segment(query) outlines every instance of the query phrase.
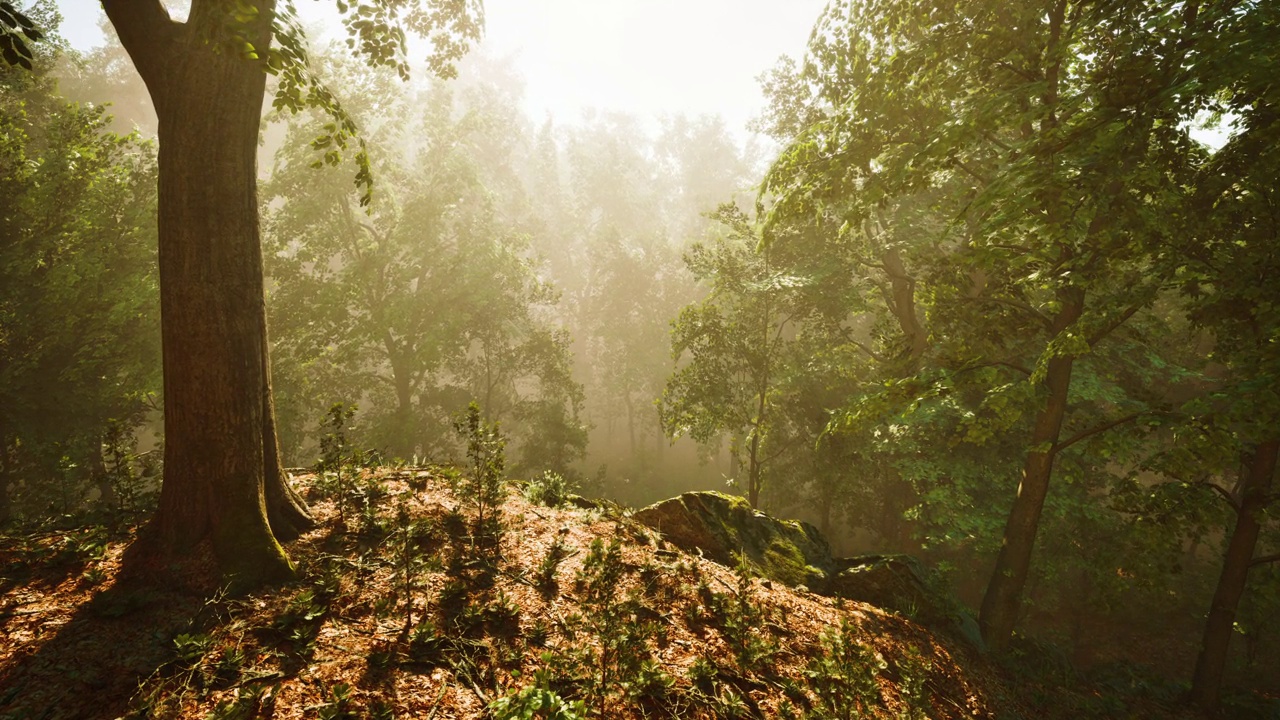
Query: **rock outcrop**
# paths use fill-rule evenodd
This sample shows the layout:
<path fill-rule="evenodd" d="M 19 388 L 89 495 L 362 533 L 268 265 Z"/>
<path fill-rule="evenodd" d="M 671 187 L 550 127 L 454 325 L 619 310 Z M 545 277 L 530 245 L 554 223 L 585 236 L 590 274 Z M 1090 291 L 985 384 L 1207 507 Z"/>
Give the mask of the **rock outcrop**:
<path fill-rule="evenodd" d="M 925 625 L 948 631 L 982 652 L 986 650 L 976 620 L 951 597 L 939 590 L 929 571 L 917 558 L 903 554 L 881 555 L 866 555 L 836 560 L 837 566 L 824 589 L 826 594 L 866 603 L 908 616 Z"/>
<path fill-rule="evenodd" d="M 976 621 L 953 598 L 938 590 L 927 569 L 918 559 L 907 555 L 869 555 L 847 558 L 833 558 L 829 545 L 816 527 L 804 522 L 781 520 L 751 508 L 745 499 L 717 492 L 690 492 L 632 513 L 632 518 L 657 531 L 671 544 L 729 566 L 736 565 L 741 554 L 759 575 L 793 587 L 802 586 L 815 593 L 863 602 L 908 616 L 922 623 L 949 632 L 980 650 L 984 649 Z"/>
<path fill-rule="evenodd" d="M 812 589 L 826 584 L 833 563 L 830 548 L 818 530 L 808 523 L 779 520 L 753 509 L 743 498 L 716 492 L 691 492 L 655 504 L 634 513 L 632 518 L 658 531 L 672 544 L 729 566 L 736 564 L 740 552 L 761 575 L 791 586 L 803 585 Z"/>

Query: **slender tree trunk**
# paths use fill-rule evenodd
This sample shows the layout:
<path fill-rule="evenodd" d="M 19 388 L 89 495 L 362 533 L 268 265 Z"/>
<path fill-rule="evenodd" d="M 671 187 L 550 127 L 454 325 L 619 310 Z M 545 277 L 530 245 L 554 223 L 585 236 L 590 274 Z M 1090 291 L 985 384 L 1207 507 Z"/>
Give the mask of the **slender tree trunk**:
<path fill-rule="evenodd" d="M 119 499 L 107 471 L 103 456 L 101 439 L 99 439 L 91 449 L 89 458 L 91 481 L 99 491 L 98 504 L 114 512 L 118 512 L 120 508 Z"/>
<path fill-rule="evenodd" d="M 623 393 L 624 406 L 626 410 L 629 447 L 631 462 L 633 468 L 638 467 L 640 462 L 640 453 L 638 447 L 636 436 L 635 419 L 635 414 L 630 389 L 625 389 Z"/>
<path fill-rule="evenodd" d="M 398 349 L 389 331 L 384 333 L 384 344 L 392 371 L 392 377 L 397 403 L 394 419 L 394 429 L 390 447 L 392 454 L 401 458 L 409 458 L 414 451 L 412 399 L 413 393 L 413 385 L 408 362 Z"/>
<path fill-rule="evenodd" d="M 760 435 L 758 431 L 753 433 L 749 448 L 748 464 L 748 501 L 752 508 L 759 508 L 759 497 L 761 482 L 761 465 L 758 457 L 759 453 Z"/>
<path fill-rule="evenodd" d="M 150 91 L 159 119 L 159 256 L 165 409 L 165 476 L 153 529 L 161 551 L 178 554 L 209 537 L 223 572 L 243 588 L 292 576 L 292 568 L 272 529 L 289 538 L 311 523 L 300 500 L 285 483 L 275 431 L 267 355 L 267 337 L 256 179 L 256 157 L 266 73 L 223 40 L 230 19 L 223 3 L 195 2 L 187 23 L 174 23 L 157 0 L 104 0 L 104 8 Z M 273 0 L 259 0 L 257 20 L 239 27 L 258 49 L 269 46 Z"/>
<path fill-rule="evenodd" d="M 1036 418 L 1024 466 L 1023 476 L 1008 518 L 999 555 L 982 601 L 979 619 L 984 641 L 993 649 L 1001 649 L 1007 645 L 1018 618 L 1022 593 L 1028 577 L 1039 521 L 1050 484 L 1055 450 L 1066 413 L 1074 359 L 1071 355 L 1049 359 L 1045 379 L 1048 395 Z M 1082 315 L 1084 296 L 1081 290 L 1069 289 L 1059 294 L 1063 304 L 1054 324 L 1054 337 L 1059 336 Z"/>
<path fill-rule="evenodd" d="M 760 355 L 759 375 L 756 379 L 756 413 L 751 424 L 751 436 L 748 459 L 748 500 L 752 508 L 759 509 L 759 498 L 762 482 L 762 460 L 760 456 L 760 447 L 765 428 L 768 397 L 771 379 L 771 366 L 772 354 L 777 351 L 777 345 L 771 342 L 775 334 L 772 318 L 772 296 L 766 292 L 761 318 Z M 767 252 L 764 257 L 767 270 L 769 267 L 769 257 Z M 781 325 L 776 332 L 781 333 Z"/>
<path fill-rule="evenodd" d="M 1217 705 L 1237 608 L 1246 588 L 1248 574 L 1260 532 L 1260 515 L 1266 507 L 1280 452 L 1280 439 L 1272 439 L 1259 445 L 1251 461 L 1248 475 L 1242 489 L 1240 506 L 1206 624 L 1193 678 L 1191 698 L 1194 705 L 1203 710 L 1211 710 Z"/>
<path fill-rule="evenodd" d="M 9 440 L 1 425 L 0 428 L 0 527 L 4 526 L 11 519 L 12 509 L 10 494 L 10 482 L 11 466 Z"/>
<path fill-rule="evenodd" d="M 759 498 L 762 482 L 762 466 L 763 462 L 760 457 L 760 448 L 765 426 L 769 382 L 766 364 L 766 372 L 764 377 L 761 381 L 757 396 L 757 412 L 752 426 L 748 457 L 748 499 L 752 508 L 759 509 Z"/>
<path fill-rule="evenodd" d="M 823 537 L 830 540 L 830 536 L 832 523 L 832 513 L 836 498 L 836 494 L 832 485 L 828 483 L 823 483 L 820 497 L 822 502 L 819 511 L 819 530 Z"/>
<path fill-rule="evenodd" d="M 487 332 L 482 345 L 483 349 L 485 372 L 485 393 L 484 404 L 482 410 L 483 418 L 486 423 L 492 422 L 491 418 L 493 414 L 493 392 L 495 383 L 493 379 L 492 357 L 490 350 L 490 344 Z"/>

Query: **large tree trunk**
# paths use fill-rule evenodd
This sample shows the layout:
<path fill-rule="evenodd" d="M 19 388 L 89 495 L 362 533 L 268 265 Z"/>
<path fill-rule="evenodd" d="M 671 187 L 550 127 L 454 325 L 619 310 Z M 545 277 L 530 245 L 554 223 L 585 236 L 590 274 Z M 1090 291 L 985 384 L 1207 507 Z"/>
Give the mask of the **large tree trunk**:
<path fill-rule="evenodd" d="M 156 0 L 105 0 L 103 6 L 149 89 L 159 117 L 159 248 L 165 412 L 165 475 L 154 529 L 162 551 L 179 553 L 210 537 L 222 570 L 243 587 L 291 576 L 292 568 L 272 529 L 289 538 L 311 523 L 300 500 L 287 485 L 280 465 L 271 400 L 256 180 L 256 154 L 266 74 L 224 40 L 230 18 L 222 3 L 196 1 L 187 23 L 174 23 Z M 263 0 L 257 21 L 238 27 L 257 48 L 268 47 L 273 1 Z"/>
<path fill-rule="evenodd" d="M 1280 439 L 1272 439 L 1259 445 L 1254 455 L 1241 492 L 1239 509 L 1205 627 L 1200 651 L 1195 668 L 1191 693 L 1192 703 L 1202 710 L 1211 710 L 1217 705 L 1237 608 L 1246 588 L 1248 574 L 1260 532 L 1259 517 L 1266 507 L 1280 452 Z"/>
<path fill-rule="evenodd" d="M 1049 360 L 1045 379 L 1048 395 L 1036 418 L 1024 466 L 1023 477 L 1008 518 L 999 555 L 982 602 L 979 619 L 984 641 L 993 649 L 1003 649 L 1010 639 L 1020 610 L 1022 592 L 1028 577 L 1039 521 L 1050 484 L 1055 450 L 1066 413 L 1074 358 L 1070 356 L 1058 356 Z M 1054 337 L 1058 336 L 1080 318 L 1083 310 L 1083 291 L 1068 290 L 1058 294 L 1064 304 L 1054 323 Z"/>
<path fill-rule="evenodd" d="M 890 286 L 884 293 L 885 302 L 898 321 L 906 346 L 902 355 L 894 360 L 902 363 L 898 373 L 905 378 L 919 371 L 920 362 L 928 348 L 928 335 L 920 321 L 914 301 L 915 280 L 909 275 L 899 253 L 895 250 L 887 250 L 881 254 L 882 265 L 890 279 Z"/>

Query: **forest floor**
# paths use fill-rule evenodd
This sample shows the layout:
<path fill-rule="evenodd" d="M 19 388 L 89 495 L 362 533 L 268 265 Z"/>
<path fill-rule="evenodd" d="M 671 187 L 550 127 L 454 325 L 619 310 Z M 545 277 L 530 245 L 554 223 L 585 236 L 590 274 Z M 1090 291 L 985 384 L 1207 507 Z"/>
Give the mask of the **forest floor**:
<path fill-rule="evenodd" d="M 1051 672 L 1032 676 L 984 657 L 897 614 L 781 586 L 675 549 L 613 505 L 588 503 L 550 507 L 528 501 L 516 487 L 481 522 L 477 505 L 455 494 L 456 472 L 443 469 L 367 471 L 339 492 L 310 474 L 296 478 L 308 496 L 319 526 L 286 548 L 300 569 L 298 581 L 237 598 L 222 592 L 207 549 L 151 578 L 120 576 L 121 559 L 137 529 L 95 527 L 4 538 L 0 545 L 0 717 L 44 720 L 135 717 L 214 718 L 642 718 L 901 718 L 1176 717 L 1178 701 L 1150 688 L 1067 688 Z"/>

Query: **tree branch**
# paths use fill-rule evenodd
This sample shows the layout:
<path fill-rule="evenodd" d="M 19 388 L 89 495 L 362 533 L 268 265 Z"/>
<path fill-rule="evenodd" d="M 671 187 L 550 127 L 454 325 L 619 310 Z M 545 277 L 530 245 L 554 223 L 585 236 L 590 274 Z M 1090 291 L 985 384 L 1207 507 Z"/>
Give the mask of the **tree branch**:
<path fill-rule="evenodd" d="M 879 354 L 863 343 L 851 337 L 851 330 L 837 324 L 837 328 L 845 341 L 851 344 L 878 362 L 884 363 L 889 362 L 887 358 Z"/>
<path fill-rule="evenodd" d="M 1241 508 L 1240 504 L 1233 495 L 1230 491 L 1218 484 L 1206 481 L 1205 485 L 1219 494 L 1232 508 L 1237 513 L 1241 513 Z"/>
<path fill-rule="evenodd" d="M 769 455 L 760 461 L 761 466 L 770 462 L 776 459 L 788 450 L 796 445 L 801 439 L 799 436 L 795 436 L 786 442 L 773 453 Z"/>
<path fill-rule="evenodd" d="M 1005 152 L 1010 152 L 1014 149 L 1009 145 L 998 138 L 991 132 L 983 132 L 982 136 Z"/>
<path fill-rule="evenodd" d="M 1095 345 L 1102 340 L 1112 332 L 1126 322 L 1142 308 L 1145 304 L 1141 304 L 1131 306 L 1109 324 L 1095 332 L 1088 337 L 1088 342 L 1091 347 Z"/>
<path fill-rule="evenodd" d="M 980 363 L 973 365 L 964 367 L 962 371 L 970 371 L 987 367 L 1005 367 L 1016 371 L 1029 377 L 1033 374 L 1031 370 L 1013 362 L 1005 361 L 991 361 L 993 362 Z"/>
<path fill-rule="evenodd" d="M 1050 455 L 1052 456 L 1072 445 L 1092 436 L 1106 431 L 1120 425 L 1134 421 L 1146 413 L 1134 413 L 1080 432 L 1065 441 L 1057 443 L 1051 448 Z"/>
<path fill-rule="evenodd" d="M 172 62 L 172 51 L 185 25 L 172 19 L 161 0 L 102 0 L 102 7 L 126 50 L 157 104 L 165 97 L 165 77 Z"/>
<path fill-rule="evenodd" d="M 989 185 L 991 182 L 988 177 L 971 168 L 967 163 L 957 158 L 952 158 L 952 164 L 966 173 L 984 184 Z"/>
<path fill-rule="evenodd" d="M 1249 567 L 1280 561 L 1280 553 L 1277 553 L 1258 557 L 1250 561 Z"/>
<path fill-rule="evenodd" d="M 995 243 L 988 243 L 985 247 L 1001 249 L 1013 251 L 1018 253 L 1021 255 L 1026 255 L 1032 253 L 1031 249 L 1023 246 Z"/>
<path fill-rule="evenodd" d="M 978 302 L 987 302 L 1005 306 L 1020 310 L 1042 323 L 1048 329 L 1053 329 L 1053 320 L 1030 305 L 1024 302 L 990 296 L 985 297 L 967 298 L 962 299 Z"/>

